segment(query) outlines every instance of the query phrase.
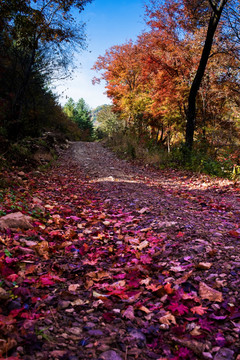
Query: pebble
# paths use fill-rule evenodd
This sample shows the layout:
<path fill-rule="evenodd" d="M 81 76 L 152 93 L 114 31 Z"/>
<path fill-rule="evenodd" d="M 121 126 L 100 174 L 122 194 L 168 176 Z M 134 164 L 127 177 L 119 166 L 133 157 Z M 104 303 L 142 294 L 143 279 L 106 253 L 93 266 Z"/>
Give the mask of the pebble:
<path fill-rule="evenodd" d="M 135 330 L 130 331 L 130 337 L 137 340 L 142 340 L 140 341 L 146 342 L 146 337 L 141 331 L 137 330 L 133 329 Z"/>
<path fill-rule="evenodd" d="M 80 335 L 82 333 L 82 329 L 78 327 L 71 327 L 73 328 L 69 328 L 68 330 L 71 334 L 76 335 Z"/>
<path fill-rule="evenodd" d="M 214 309 L 212 310 L 216 310 L 215 311 L 220 309 L 220 306 L 217 304 L 213 304 L 210 306 Z"/>
<path fill-rule="evenodd" d="M 234 351 L 230 350 L 232 349 L 225 348 L 223 348 L 219 350 L 214 357 L 214 360 L 233 360 L 234 358 Z"/>
<path fill-rule="evenodd" d="M 53 322 L 49 319 L 44 319 L 44 323 L 48 325 L 51 325 L 52 323 Z"/>
<path fill-rule="evenodd" d="M 69 307 L 71 303 L 72 302 L 68 301 L 62 300 L 64 301 L 60 301 L 59 304 L 59 308 L 61 309 L 65 309 Z"/>
<path fill-rule="evenodd" d="M 107 344 L 103 344 L 99 346 L 98 350 L 104 352 L 108 351 L 110 348 Z"/>
<path fill-rule="evenodd" d="M 21 354 L 24 354 L 24 348 L 22 346 L 18 346 L 16 350 Z"/>
<path fill-rule="evenodd" d="M 218 276 L 222 278 L 227 276 L 227 274 L 225 273 L 223 273 Z"/>
<path fill-rule="evenodd" d="M 95 323 L 91 322 L 86 322 L 86 326 L 90 328 L 91 328 L 95 327 Z"/>
<path fill-rule="evenodd" d="M 209 360 L 213 359 L 213 357 L 211 353 L 209 352 L 203 352 L 202 354 L 204 358 L 204 359 Z"/>
<path fill-rule="evenodd" d="M 109 350 L 104 352 L 100 355 L 99 360 L 123 360 L 118 353 L 113 350 Z"/>
<path fill-rule="evenodd" d="M 105 334 L 100 330 L 89 330 L 88 333 L 89 335 L 99 337 Z"/>

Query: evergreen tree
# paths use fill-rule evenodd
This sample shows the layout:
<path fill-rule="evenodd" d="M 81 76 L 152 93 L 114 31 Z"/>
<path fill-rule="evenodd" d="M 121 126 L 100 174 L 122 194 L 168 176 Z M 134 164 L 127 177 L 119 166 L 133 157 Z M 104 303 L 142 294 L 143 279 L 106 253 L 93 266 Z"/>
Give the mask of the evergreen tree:
<path fill-rule="evenodd" d="M 89 107 L 86 103 L 83 98 L 79 99 L 76 104 L 72 98 L 70 98 L 66 104 L 65 103 L 64 110 L 65 114 L 73 121 L 76 123 L 81 131 L 81 139 L 87 141 L 91 140 L 93 133 L 93 123 L 91 117 L 91 112 Z"/>

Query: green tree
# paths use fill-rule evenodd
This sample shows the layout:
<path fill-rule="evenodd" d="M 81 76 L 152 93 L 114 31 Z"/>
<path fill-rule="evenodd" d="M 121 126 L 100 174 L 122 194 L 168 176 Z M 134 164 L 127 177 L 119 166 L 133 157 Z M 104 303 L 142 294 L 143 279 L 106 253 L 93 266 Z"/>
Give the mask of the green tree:
<path fill-rule="evenodd" d="M 117 114 L 117 113 L 113 112 L 113 106 L 111 105 L 103 105 L 100 111 L 97 113 L 96 118 L 96 126 L 99 133 L 99 129 L 103 134 L 104 135 L 111 136 L 115 133 L 120 132 L 123 128 L 124 127 L 123 120 L 121 120 Z"/>
<path fill-rule="evenodd" d="M 92 139 L 93 131 L 93 123 L 91 117 L 91 112 L 88 105 L 86 103 L 83 98 L 79 99 L 76 104 L 72 98 L 70 98 L 66 104 L 65 103 L 64 110 L 65 114 L 74 122 L 76 123 L 78 127 L 81 131 L 81 139 L 84 140 L 90 140 Z"/>
<path fill-rule="evenodd" d="M 9 79 L 6 78 L 8 87 L 8 91 L 1 90 L 0 98 L 8 105 L 8 115 L 5 121 L 9 126 L 8 132 L 15 137 L 21 128 L 22 122 L 23 110 L 26 106 L 29 89 L 35 79 L 37 82 L 36 75 L 40 73 L 43 76 L 45 84 L 55 76 L 60 77 L 64 76 L 71 63 L 72 55 L 72 51 L 76 45 L 80 49 L 84 48 L 85 44 L 84 24 L 78 24 L 73 15 L 73 10 L 78 9 L 80 13 L 91 0 L 40 0 L 36 1 L 24 0 L 2 0 L 0 4 L 0 45 L 1 49 L 0 62 L 8 69 Z"/>
<path fill-rule="evenodd" d="M 70 119 L 74 121 L 74 117 L 76 113 L 75 108 L 75 103 L 73 99 L 71 98 L 69 98 L 67 102 L 64 106 L 64 111 L 65 113 Z"/>

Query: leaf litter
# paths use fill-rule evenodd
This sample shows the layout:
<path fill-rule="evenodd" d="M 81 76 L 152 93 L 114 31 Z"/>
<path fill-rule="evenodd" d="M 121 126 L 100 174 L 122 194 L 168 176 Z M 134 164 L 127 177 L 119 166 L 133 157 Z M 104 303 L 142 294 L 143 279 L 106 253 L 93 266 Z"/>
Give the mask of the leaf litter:
<path fill-rule="evenodd" d="M 139 360 L 148 359 L 210 359 L 219 360 L 240 358 L 240 310 L 239 297 L 240 281 L 239 277 L 240 263 L 239 245 L 240 237 L 240 191 L 238 183 L 170 170 L 159 171 L 152 170 L 118 159 L 98 143 L 74 143 L 53 168 L 45 172 L 3 171 L 2 175 L 10 185 L 0 191 L 2 220 L 4 216 L 18 213 L 31 219 L 31 226 L 7 227 L 1 229 L 0 240 L 0 358 L 9 360 L 52 359 L 72 360 L 81 359 Z"/>

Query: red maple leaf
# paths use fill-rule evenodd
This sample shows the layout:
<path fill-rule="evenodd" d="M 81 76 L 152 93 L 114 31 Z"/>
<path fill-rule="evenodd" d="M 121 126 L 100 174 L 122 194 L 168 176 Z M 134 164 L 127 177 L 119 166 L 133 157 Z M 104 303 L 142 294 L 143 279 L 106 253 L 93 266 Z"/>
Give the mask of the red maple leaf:
<path fill-rule="evenodd" d="M 188 309 L 185 305 L 176 303 L 173 303 L 169 305 L 168 308 L 170 310 L 174 313 L 177 313 L 179 315 L 183 315 L 184 313 L 188 313 Z"/>

